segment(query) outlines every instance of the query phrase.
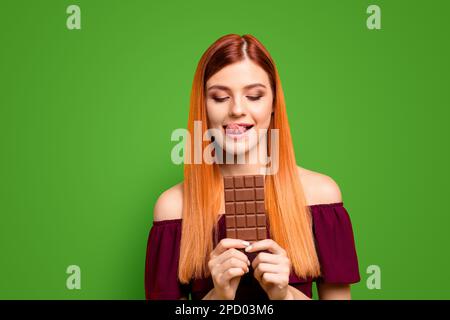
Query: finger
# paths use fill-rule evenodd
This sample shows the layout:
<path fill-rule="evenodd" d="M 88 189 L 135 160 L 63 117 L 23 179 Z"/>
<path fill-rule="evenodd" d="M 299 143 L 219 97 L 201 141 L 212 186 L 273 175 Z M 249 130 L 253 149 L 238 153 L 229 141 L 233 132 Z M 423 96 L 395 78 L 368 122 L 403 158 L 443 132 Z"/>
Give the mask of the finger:
<path fill-rule="evenodd" d="M 246 272 L 250 271 L 249 270 L 249 267 L 246 262 L 245 262 L 234 257 L 230 257 L 232 258 L 228 259 L 220 265 L 221 272 L 224 272 L 229 269 L 234 268 L 241 268 Z"/>
<path fill-rule="evenodd" d="M 269 272 L 269 273 L 282 274 L 287 272 L 287 270 L 285 267 L 273 264 L 262 263 L 258 265 L 258 266 L 255 270 L 255 271 L 258 270 L 258 272 L 262 273 Z"/>
<path fill-rule="evenodd" d="M 282 256 L 264 252 L 260 252 L 252 262 L 253 269 L 254 268 L 255 268 L 261 263 L 265 263 L 278 264 L 282 263 L 284 258 Z"/>
<path fill-rule="evenodd" d="M 285 268 L 280 267 L 279 265 L 264 263 L 260 263 L 254 271 L 254 277 L 259 280 L 263 274 L 267 272 L 276 274 L 280 273 L 282 274 L 286 272 Z"/>
<path fill-rule="evenodd" d="M 236 277 L 241 276 L 245 273 L 243 269 L 241 268 L 231 268 L 227 270 L 220 275 L 220 283 L 224 285 L 227 282 Z"/>
<path fill-rule="evenodd" d="M 286 255 L 286 251 L 277 244 L 274 240 L 270 239 L 266 239 L 252 243 L 249 247 L 248 245 L 245 250 L 247 252 L 252 252 L 256 251 L 267 250 L 275 254 Z"/>
<path fill-rule="evenodd" d="M 249 242 L 238 239 L 227 238 L 223 238 L 218 244 L 211 253 L 211 256 L 214 257 L 219 255 L 231 248 L 244 248 L 248 246 Z"/>
<path fill-rule="evenodd" d="M 262 275 L 261 282 L 264 284 L 270 284 L 277 285 L 280 289 L 288 285 L 289 283 L 287 279 L 283 275 L 271 273 L 265 273 Z"/>
<path fill-rule="evenodd" d="M 233 257 L 238 259 L 242 261 L 246 264 L 249 265 L 250 263 L 248 262 L 250 262 L 247 256 L 242 252 L 234 248 L 230 248 L 232 249 L 229 249 L 220 255 L 215 258 L 214 261 L 215 264 L 221 264 L 225 261 Z"/>

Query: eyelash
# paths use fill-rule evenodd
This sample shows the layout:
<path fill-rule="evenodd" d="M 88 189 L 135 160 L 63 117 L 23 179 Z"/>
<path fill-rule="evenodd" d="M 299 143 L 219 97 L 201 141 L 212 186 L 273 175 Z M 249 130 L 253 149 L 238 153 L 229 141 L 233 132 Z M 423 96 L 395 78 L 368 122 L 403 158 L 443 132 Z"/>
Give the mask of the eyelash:
<path fill-rule="evenodd" d="M 216 102 L 220 103 L 226 101 L 229 97 L 220 98 L 218 97 L 213 97 L 213 100 Z"/>
<path fill-rule="evenodd" d="M 213 101 L 214 100 L 219 103 L 224 102 L 230 97 L 225 97 L 221 98 L 217 97 L 213 97 Z M 251 101 L 255 101 L 259 100 L 262 96 L 261 95 L 259 96 L 247 96 L 247 98 Z"/>

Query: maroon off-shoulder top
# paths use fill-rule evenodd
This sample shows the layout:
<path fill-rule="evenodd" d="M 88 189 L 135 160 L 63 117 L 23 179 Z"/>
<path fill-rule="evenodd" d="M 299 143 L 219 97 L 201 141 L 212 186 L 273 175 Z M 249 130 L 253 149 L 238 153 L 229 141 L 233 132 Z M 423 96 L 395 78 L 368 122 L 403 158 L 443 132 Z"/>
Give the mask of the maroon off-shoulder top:
<path fill-rule="evenodd" d="M 337 203 L 309 205 L 313 220 L 313 232 L 318 256 L 321 268 L 321 276 L 317 278 L 299 278 L 292 271 L 288 283 L 312 299 L 312 281 L 337 284 L 348 284 L 360 282 L 360 277 L 352 227 L 349 215 L 342 202 Z M 145 291 L 147 299 L 175 300 L 190 294 L 193 300 L 201 300 L 214 286 L 211 276 L 205 279 L 194 279 L 188 284 L 181 284 L 178 279 L 177 274 L 180 250 L 181 228 L 182 219 L 174 219 L 172 220 L 154 221 L 148 237 L 145 273 Z M 250 271 L 242 276 L 235 296 L 235 300 L 267 300 L 268 296 L 253 276 L 253 270 L 250 266 Z M 218 220 L 218 241 L 225 237 L 225 220 L 223 214 Z M 268 225 L 268 232 L 270 235 L 270 225 Z"/>

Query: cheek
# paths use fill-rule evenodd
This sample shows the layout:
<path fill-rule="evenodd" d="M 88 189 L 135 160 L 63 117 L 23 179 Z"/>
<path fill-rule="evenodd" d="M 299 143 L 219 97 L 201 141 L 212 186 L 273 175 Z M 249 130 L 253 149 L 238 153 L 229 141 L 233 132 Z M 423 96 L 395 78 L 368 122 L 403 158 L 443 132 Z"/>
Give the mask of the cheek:
<path fill-rule="evenodd" d="M 270 124 L 272 109 L 272 105 L 270 104 L 266 104 L 253 109 L 252 112 L 252 116 L 257 123 L 259 127 L 264 128 L 268 128 Z"/>
<path fill-rule="evenodd" d="M 215 106 L 211 106 L 207 104 L 206 106 L 207 118 L 209 123 L 212 127 L 217 126 L 221 126 L 225 117 L 226 117 L 226 112 L 220 109 L 224 109 L 222 108 L 218 108 Z"/>

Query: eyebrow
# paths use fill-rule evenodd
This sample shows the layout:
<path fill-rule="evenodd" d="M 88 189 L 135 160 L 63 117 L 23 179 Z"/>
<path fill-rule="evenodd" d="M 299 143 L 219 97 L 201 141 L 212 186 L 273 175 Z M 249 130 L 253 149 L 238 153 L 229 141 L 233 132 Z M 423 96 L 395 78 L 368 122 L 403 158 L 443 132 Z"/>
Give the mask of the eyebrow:
<path fill-rule="evenodd" d="M 218 89 L 226 91 L 231 91 L 230 88 L 222 85 L 212 85 L 207 89 L 208 91 L 212 89 Z M 245 88 L 243 89 L 250 89 L 256 87 L 261 87 L 266 88 L 266 86 L 260 83 L 253 83 L 255 84 L 251 84 L 243 87 Z"/>

